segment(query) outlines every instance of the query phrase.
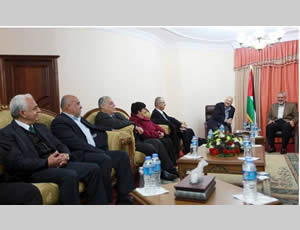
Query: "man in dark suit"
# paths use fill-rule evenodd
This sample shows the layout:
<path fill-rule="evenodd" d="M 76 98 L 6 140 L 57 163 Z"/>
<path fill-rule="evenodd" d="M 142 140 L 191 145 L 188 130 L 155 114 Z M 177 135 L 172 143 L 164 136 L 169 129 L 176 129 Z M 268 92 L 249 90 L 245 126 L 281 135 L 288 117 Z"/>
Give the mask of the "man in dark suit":
<path fill-rule="evenodd" d="M 51 125 L 51 129 L 54 135 L 70 148 L 71 151 L 78 161 L 97 163 L 102 172 L 103 179 L 106 193 L 111 202 L 113 198 L 112 194 L 111 173 L 112 168 L 116 169 L 118 197 L 117 204 L 131 204 L 131 199 L 128 195 L 135 187 L 132 173 L 131 171 L 129 158 L 127 152 L 121 151 L 108 151 L 107 135 L 105 131 L 112 129 L 108 128 L 100 128 L 93 125 L 81 117 L 81 107 L 80 102 L 77 97 L 70 95 L 64 95 L 61 101 L 61 108 L 63 112 L 54 119 Z"/>
<path fill-rule="evenodd" d="M 170 137 L 176 147 L 176 152 L 179 153 L 180 140 L 182 138 L 184 150 L 183 148 L 184 154 L 191 152 L 190 151 L 190 149 L 191 141 L 194 135 L 195 135 L 193 130 L 189 128 L 188 129 L 186 124 L 179 121 L 175 118 L 167 115 L 164 111 L 166 104 L 164 98 L 158 96 L 155 100 L 155 109 L 152 111 L 151 118 L 152 121 L 157 124 L 164 124 L 169 126 L 171 130 Z"/>
<path fill-rule="evenodd" d="M 280 92 L 277 97 L 277 103 L 271 105 L 268 115 L 267 119 L 266 136 L 267 134 L 268 143 L 270 147 L 268 153 L 275 152 L 274 139 L 275 132 L 279 130 L 282 131 L 282 143 L 281 154 L 285 154 L 287 152 L 286 149 L 293 129 L 296 125 L 298 121 L 298 117 L 297 106 L 295 103 L 290 103 L 286 102 L 286 93 Z"/>
<path fill-rule="evenodd" d="M 39 189 L 30 183 L 25 183 L 20 181 L 16 178 L 8 174 L 4 171 L 0 176 L 0 205 L 40 205 L 43 203 L 41 195 Z M 5 138 L 1 133 L 0 135 L 0 164 L 4 163 L 6 159 L 11 147 L 9 142 Z"/>
<path fill-rule="evenodd" d="M 72 154 L 67 147 L 54 137 L 45 125 L 37 123 L 40 110 L 35 101 L 30 94 L 18 95 L 13 98 L 10 103 L 11 114 L 14 120 L 0 132 L 11 142 L 11 149 L 5 162 L 5 166 L 8 173 L 21 179 L 26 182 L 32 182 L 36 183 L 43 182 L 56 183 L 59 187 L 59 200 L 60 204 L 80 204 L 78 185 L 79 181 L 84 181 L 90 204 L 108 204 L 107 198 L 105 193 L 101 173 L 99 168 L 96 164 L 88 163 L 70 162 L 69 159 L 72 158 Z"/>
<path fill-rule="evenodd" d="M 231 126 L 235 110 L 236 109 L 232 106 L 233 98 L 231 97 L 227 97 L 224 102 L 225 103 L 221 102 L 216 104 L 215 109 L 213 113 L 211 118 L 207 121 L 207 124 L 208 130 L 211 129 L 214 131 L 216 130 L 222 125 L 224 126 L 225 130 L 231 132 Z"/>
<path fill-rule="evenodd" d="M 165 180 L 173 180 L 177 178 L 177 172 L 173 163 L 170 158 L 166 149 L 160 140 L 156 138 L 151 138 L 147 139 L 142 136 L 144 130 L 133 122 L 127 119 L 120 113 L 116 112 L 115 105 L 112 99 L 108 96 L 104 96 L 98 99 L 98 104 L 100 111 L 97 115 L 95 119 L 95 125 L 99 127 L 104 127 L 116 129 L 120 129 L 132 125 L 134 126 L 134 134 L 135 140 L 136 150 L 144 153 L 145 155 L 150 156 L 154 153 L 158 153 L 161 163 L 162 170 L 161 174 L 161 178 Z"/>

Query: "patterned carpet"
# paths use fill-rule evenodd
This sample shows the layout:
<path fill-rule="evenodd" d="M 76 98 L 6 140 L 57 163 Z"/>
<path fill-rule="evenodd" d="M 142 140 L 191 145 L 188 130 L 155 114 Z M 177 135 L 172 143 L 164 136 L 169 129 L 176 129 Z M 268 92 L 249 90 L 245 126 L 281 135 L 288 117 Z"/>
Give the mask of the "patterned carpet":
<path fill-rule="evenodd" d="M 285 155 L 275 154 L 270 154 L 266 155 L 266 160 L 267 164 L 265 170 L 271 173 L 271 188 L 272 196 L 278 198 L 283 204 L 294 205 L 299 205 L 299 182 L 298 178 L 299 172 L 298 168 L 299 166 L 299 154 L 289 153 Z"/>

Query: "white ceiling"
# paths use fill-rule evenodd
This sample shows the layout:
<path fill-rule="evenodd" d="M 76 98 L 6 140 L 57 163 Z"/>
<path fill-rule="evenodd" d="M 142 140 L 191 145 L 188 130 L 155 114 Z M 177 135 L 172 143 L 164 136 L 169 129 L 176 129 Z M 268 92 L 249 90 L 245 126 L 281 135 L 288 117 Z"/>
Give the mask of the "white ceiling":
<path fill-rule="evenodd" d="M 285 34 L 281 41 L 286 41 L 299 39 L 299 27 L 277 27 L 273 26 L 269 27 L 237 26 L 200 26 L 198 27 L 128 27 L 118 28 L 118 31 L 122 31 L 144 37 L 144 38 L 159 42 L 164 45 L 185 44 L 209 47 L 220 48 L 229 48 L 231 49 L 239 47 L 237 41 L 236 41 L 240 33 L 243 33 L 247 35 L 253 35 L 255 31 L 263 29 L 267 33 L 273 32 L 281 29 L 285 31 Z"/>

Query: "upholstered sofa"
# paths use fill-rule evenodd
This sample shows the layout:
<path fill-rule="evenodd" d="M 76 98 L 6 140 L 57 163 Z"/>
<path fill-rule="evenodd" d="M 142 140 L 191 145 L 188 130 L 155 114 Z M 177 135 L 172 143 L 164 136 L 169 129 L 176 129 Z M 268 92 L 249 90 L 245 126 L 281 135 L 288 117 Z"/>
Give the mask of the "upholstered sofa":
<path fill-rule="evenodd" d="M 145 154 L 135 149 L 135 140 L 133 131 L 134 127 L 133 125 L 124 128 L 117 130 L 120 132 L 125 134 L 123 135 L 127 135 L 128 138 L 124 140 L 122 148 L 126 151 L 128 152 L 131 163 L 132 169 L 133 172 L 137 172 L 137 167 L 142 166 L 145 158 Z M 83 117 L 90 122 L 90 123 L 95 124 L 95 118 L 98 112 L 99 112 L 99 108 L 95 108 L 87 112 Z M 116 111 L 121 114 L 129 120 L 129 116 L 127 112 L 120 108 L 116 108 Z M 170 128 L 166 125 L 160 125 L 166 132 L 168 135 L 170 132 Z M 146 116 L 150 118 L 151 114 L 147 109 L 147 113 Z"/>
<path fill-rule="evenodd" d="M 54 183 L 33 183 L 40 191 L 42 195 L 43 200 L 43 204 L 58 204 L 58 198 L 59 194 L 58 185 Z M 108 145 L 110 150 L 118 150 L 122 149 L 122 144 L 126 138 L 126 134 L 124 139 L 123 133 L 112 131 L 107 131 L 108 137 Z M 11 118 L 10 112 L 7 106 L 0 105 L 0 129 L 6 127 L 12 120 L 12 116 Z M 39 115 L 39 122 L 45 124 L 49 129 L 53 119 L 55 118 L 56 114 L 50 111 L 41 108 L 41 112 Z M 80 182 L 79 185 L 79 191 L 82 195 L 84 191 L 84 184 Z M 113 168 L 112 173 L 112 183 L 115 184 L 115 171 Z M 4 166 L 0 162 L 0 176 L 4 170 Z"/>
<path fill-rule="evenodd" d="M 136 151 L 135 146 L 135 140 L 133 131 L 134 127 L 135 126 L 132 125 L 128 126 L 118 130 L 114 130 L 114 132 L 119 132 L 123 138 L 122 139 L 120 143 L 121 144 L 120 149 L 124 150 L 124 151 L 128 152 L 129 157 L 131 165 L 132 172 L 135 174 L 137 171 L 137 167 L 138 167 L 143 164 L 145 156 L 142 152 Z M 98 112 L 99 112 L 99 108 L 95 108 L 87 112 L 83 115 L 84 118 L 92 124 L 95 124 L 95 118 Z M 129 119 L 129 115 L 123 110 L 119 108 L 117 108 L 117 112 L 121 113 L 124 116 L 128 119 Z"/>

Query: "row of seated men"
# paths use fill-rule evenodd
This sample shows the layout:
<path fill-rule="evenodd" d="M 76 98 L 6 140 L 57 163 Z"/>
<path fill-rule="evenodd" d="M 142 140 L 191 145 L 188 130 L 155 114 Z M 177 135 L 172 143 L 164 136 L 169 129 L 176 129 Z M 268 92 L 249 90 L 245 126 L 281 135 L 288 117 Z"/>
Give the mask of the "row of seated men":
<path fill-rule="evenodd" d="M 131 112 L 130 121 L 115 111 L 115 105 L 111 98 L 107 96 L 101 97 L 98 102 L 100 110 L 96 117 L 94 126 L 81 117 L 81 106 L 77 97 L 70 95 L 64 96 L 61 101 L 62 113 L 55 118 L 51 126 L 52 133 L 43 125 L 36 123 L 38 119 L 39 108 L 31 95 L 18 95 L 11 100 L 10 105 L 11 115 L 15 120 L 0 132 L 1 137 L 0 152 L 9 152 L 5 158 L 6 167 L 12 175 L 26 182 L 56 182 L 60 188 L 60 204 L 79 204 L 77 184 L 79 180 L 85 182 L 90 199 L 90 204 L 107 204 L 112 202 L 112 189 L 110 177 L 111 168 L 115 168 L 117 172 L 117 181 L 118 199 L 117 204 L 127 204 L 131 202 L 128 193 L 134 189 L 133 175 L 131 174 L 128 156 L 126 152 L 120 151 L 108 151 L 106 130 L 118 129 L 131 125 L 135 126 L 136 149 L 150 156 L 154 152 L 158 153 L 162 163 L 162 178 L 169 180 L 177 179 L 178 175 L 175 165 L 179 154 L 179 140 L 183 139 L 184 153 L 189 152 L 190 142 L 194 134 L 193 130 L 188 128 L 185 124 L 172 117 L 168 116 L 164 111 L 166 104 L 163 98 L 159 97 L 155 99 L 155 106 L 150 119 L 146 116 L 146 105 L 141 102 L 136 102 L 131 105 Z M 278 93 L 278 103 L 272 105 L 268 117 L 267 134 L 271 144 L 270 133 L 270 126 L 277 130 L 283 127 L 284 133 L 291 130 L 285 126 L 295 126 L 298 118 L 296 108 L 292 104 L 285 101 L 286 97 L 285 93 Z M 212 117 L 208 122 L 208 127 L 215 130 L 221 123 L 230 131 L 235 109 L 232 105 L 233 97 L 227 97 L 224 102 L 217 103 Z M 156 124 L 168 124 L 171 128 L 170 136 L 166 135 L 165 130 Z M 9 189 L 2 189 L 2 194 L 12 194 Z M 26 183 L 26 190 L 31 189 L 33 194 L 38 193 Z M 15 186 L 25 186 L 23 183 Z"/>
<path fill-rule="evenodd" d="M 127 152 L 121 151 L 108 151 L 106 129 L 96 128 L 81 118 L 81 106 L 78 100 L 75 101 L 73 96 L 66 96 L 62 98 L 61 103 L 62 113 L 58 115 L 52 124 L 52 133 L 45 125 L 37 123 L 40 110 L 34 99 L 29 93 L 25 95 L 18 95 L 12 98 L 9 106 L 11 114 L 14 119 L 11 123 L 0 131 L 1 139 L 1 147 L 6 148 L 7 152 L 3 160 L 5 168 L 5 172 L 19 182 L 30 182 L 30 183 L 49 182 L 56 183 L 59 187 L 59 204 L 80 204 L 79 189 L 79 181 L 84 182 L 86 189 L 89 204 L 100 204 L 104 205 L 112 203 L 113 199 L 111 176 L 112 167 L 116 170 L 117 184 L 117 204 L 130 204 L 131 200 L 128 194 L 135 188 L 134 179 L 131 171 L 130 164 Z M 14 194 L 17 192 L 10 186 L 0 192 L 0 202 L 9 202 L 1 199 L 9 195 L 12 203 L 20 202 L 20 197 L 14 201 Z M 25 196 L 25 191 L 20 188 L 21 184 L 17 184 L 18 188 L 18 195 Z"/>
<path fill-rule="evenodd" d="M 3 158 L 6 173 L 18 183 L 1 183 L 5 188 L 1 189 L 0 196 L 0 203 L 9 204 L 36 204 L 41 203 L 41 198 L 34 186 L 26 182 L 36 183 L 41 182 L 52 182 L 59 185 L 59 204 L 80 204 L 78 185 L 79 181 L 84 181 L 89 199 L 89 204 L 110 204 L 113 200 L 111 177 L 112 168 L 116 169 L 117 179 L 117 191 L 118 195 L 117 204 L 131 204 L 131 198 L 128 194 L 135 188 L 134 179 L 130 167 L 128 155 L 125 151 L 108 151 L 106 131 L 116 127 L 99 123 L 103 122 L 101 116 L 104 112 L 99 112 L 96 121 L 96 127 L 81 117 L 81 105 L 77 97 L 70 95 L 64 96 L 61 101 L 62 112 L 52 122 L 50 131 L 45 125 L 38 123 L 39 108 L 33 97 L 29 94 L 15 96 L 11 101 L 9 106 L 13 121 L 0 131 L 1 140 L 0 145 L 0 152 Z M 184 142 L 190 142 L 194 132 L 178 121 L 179 136 L 172 134 L 172 139 L 168 138 L 163 129 L 145 116 L 147 106 L 140 102 L 132 103 L 132 113 L 127 125 L 135 125 L 137 141 L 137 148 L 149 155 L 155 152 L 159 154 L 162 164 L 162 179 L 173 180 L 179 176 L 175 165 L 178 153 L 172 140 L 177 140 L 179 146 L 179 137 L 183 138 Z M 109 97 L 105 97 L 100 100 L 106 101 L 100 106 L 109 104 Z M 165 104 L 162 98 L 156 100 L 156 104 Z M 185 152 L 189 152 L 189 144 L 185 144 Z M 177 129 L 175 125 L 171 128 Z M 169 117 L 170 122 L 173 118 Z"/>
<path fill-rule="evenodd" d="M 145 153 L 145 155 L 150 155 L 154 152 L 158 154 L 161 161 L 161 165 L 162 169 L 161 178 L 167 180 L 173 180 L 178 177 L 178 173 L 176 169 L 176 161 L 179 156 L 180 146 L 180 140 L 183 140 L 183 149 L 184 155 L 190 151 L 190 143 L 194 133 L 192 129 L 188 128 L 186 124 L 179 121 L 173 117 L 167 115 L 164 111 L 166 105 L 165 100 L 161 97 L 157 97 L 155 100 L 155 108 L 152 113 L 151 120 L 147 115 L 148 111 L 145 104 L 141 102 L 132 103 L 131 108 L 131 115 L 129 120 L 119 113 L 116 113 L 116 106 L 110 96 L 103 96 L 98 101 L 98 105 L 100 110 L 95 119 L 95 125 L 99 127 L 107 127 L 115 129 L 123 128 L 130 125 L 134 125 L 134 134 L 136 146 L 136 150 Z M 157 124 L 164 124 L 169 126 L 171 130 L 169 135 L 166 134 L 164 129 Z"/>

